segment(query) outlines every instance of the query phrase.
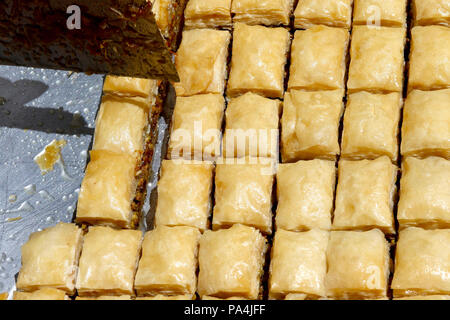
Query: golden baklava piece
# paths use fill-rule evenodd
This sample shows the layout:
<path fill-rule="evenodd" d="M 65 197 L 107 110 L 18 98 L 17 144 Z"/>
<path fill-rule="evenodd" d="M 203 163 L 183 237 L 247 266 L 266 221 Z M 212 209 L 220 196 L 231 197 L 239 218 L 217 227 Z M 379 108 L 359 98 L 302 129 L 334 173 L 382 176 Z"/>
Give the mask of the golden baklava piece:
<path fill-rule="evenodd" d="M 419 26 L 412 28 L 411 35 L 411 46 L 409 66 L 409 76 L 408 89 L 433 90 L 446 88 L 450 88 L 450 68 L 449 64 L 450 58 L 450 28 L 443 26 L 428 26 L 424 27 Z"/>
<path fill-rule="evenodd" d="M 441 156 L 448 159 L 450 158 L 450 88 L 448 89 L 433 91 L 423 91 L 415 90 L 409 93 L 405 103 L 402 128 L 402 134 L 401 155 L 406 156 L 426 157 L 429 156 Z"/>
<path fill-rule="evenodd" d="M 15 291 L 13 296 L 13 300 L 70 300 L 65 291 L 59 289 L 51 288 L 44 288 L 31 292 L 27 292 Z"/>
<path fill-rule="evenodd" d="M 176 55 L 175 64 L 181 81 L 173 84 L 176 92 L 176 96 L 190 96 L 198 94 L 206 94 L 210 93 L 223 94 L 226 80 L 228 51 L 231 36 L 230 32 L 210 29 L 195 29 L 193 30 L 183 31 L 181 43 Z"/>
<path fill-rule="evenodd" d="M 240 22 L 252 25 L 258 24 L 267 26 L 278 25 L 289 25 L 290 21 L 290 16 L 293 9 L 294 0 L 233 0 L 232 7 L 233 20 L 236 22 Z"/>
<path fill-rule="evenodd" d="M 16 285 L 18 290 L 30 292 L 41 289 L 48 288 L 59 289 L 69 294 L 75 293 L 75 280 L 77 271 L 77 267 L 82 243 L 82 232 L 80 228 L 74 224 L 64 223 L 58 223 L 57 225 L 38 232 L 32 233 L 27 241 L 22 247 L 22 265 L 18 276 Z"/>
<path fill-rule="evenodd" d="M 141 99 L 123 98 L 110 95 L 104 95 L 102 100 L 96 121 L 96 126 L 92 150 L 106 150 L 117 153 L 124 153 L 135 157 L 138 161 L 145 147 L 145 137 L 148 125 L 148 120 L 149 104 Z"/>
<path fill-rule="evenodd" d="M 225 101 L 223 96 L 218 94 L 207 94 L 188 97 L 177 97 L 174 111 L 172 117 L 172 121 L 169 145 L 168 146 L 168 157 L 172 159 L 182 158 L 186 159 L 205 160 L 212 160 L 219 156 L 221 151 L 221 130 L 225 106 Z"/>
<path fill-rule="evenodd" d="M 206 162 L 182 161 L 178 160 L 163 160 L 161 166 L 161 174 L 157 189 L 158 193 L 157 205 L 155 215 L 155 226 L 188 226 L 200 229 L 202 232 L 209 227 L 209 217 L 212 209 L 211 198 L 214 164 Z"/>
<path fill-rule="evenodd" d="M 329 237 L 329 232 L 321 230 L 315 229 L 305 232 L 294 232 L 282 230 L 278 230 L 275 235 L 271 255 L 269 286 L 269 297 L 276 299 L 283 299 L 290 294 L 306 294 L 305 299 L 312 299 L 326 296 L 325 279 L 327 269 L 326 254 Z"/>
<path fill-rule="evenodd" d="M 137 78 L 107 75 L 104 82 L 103 87 L 103 93 L 116 95 L 120 96 L 131 97 L 138 97 L 147 98 L 151 95 L 156 93 L 158 86 L 157 80 Z"/>
<path fill-rule="evenodd" d="M 89 297 L 83 297 L 79 296 L 75 299 L 76 301 L 83 300 L 95 300 L 104 301 L 123 300 L 131 300 L 131 296 L 129 295 L 122 295 L 118 296 L 107 296 Z"/>
<path fill-rule="evenodd" d="M 285 65 L 287 61 L 287 53 L 289 49 L 290 35 L 288 30 L 284 28 L 272 28 L 261 26 L 251 26 L 241 23 L 235 23 L 234 28 L 230 77 L 227 87 L 227 96 L 234 97 L 240 95 L 246 92 L 253 92 L 271 98 L 282 98 L 284 90 Z"/>
<path fill-rule="evenodd" d="M 441 25 L 449 27 L 450 25 L 450 2 L 447 0 L 413 0 L 412 5 L 414 25 L 419 25 L 423 26 L 430 25 Z"/>
<path fill-rule="evenodd" d="M 407 0 L 354 0 L 353 19 L 353 25 L 366 25 L 392 27 L 406 27 L 407 9 Z"/>
<path fill-rule="evenodd" d="M 338 89 L 339 90 L 310 92 L 295 90 L 291 90 L 285 94 L 282 119 L 281 120 L 281 153 L 283 162 L 293 162 L 299 160 L 307 160 L 317 158 L 333 160 L 340 154 L 339 137 L 339 128 L 340 120 L 343 110 L 343 104 L 344 90 Z"/>
<path fill-rule="evenodd" d="M 349 38 L 349 33 L 345 29 L 322 26 L 315 26 L 309 29 L 296 31 L 292 44 L 291 57 L 290 76 L 288 84 L 288 89 L 304 89 L 314 91 L 344 88 L 344 78 L 346 70 L 346 57 Z"/>
<path fill-rule="evenodd" d="M 325 282 L 328 296 L 334 299 L 385 299 L 387 294 L 390 258 L 389 253 L 389 246 L 383 233 L 377 229 L 363 232 L 355 231 L 335 231 L 331 232 L 330 239 L 327 250 L 327 257 L 328 269 Z"/>
<path fill-rule="evenodd" d="M 349 95 L 343 121 L 343 129 L 341 151 L 342 158 L 349 159 L 374 159 L 381 156 L 386 155 L 393 161 L 397 161 L 399 145 L 398 140 L 400 114 L 403 100 L 400 93 L 380 94 L 375 94 L 367 92 L 357 92 Z"/>
<path fill-rule="evenodd" d="M 350 93 L 360 91 L 368 91 L 378 93 L 401 92 L 403 88 L 404 50 L 406 32 L 406 28 L 372 27 L 374 26 L 353 26 L 350 54 L 351 61 L 349 68 L 349 73 L 347 86 Z"/>
<path fill-rule="evenodd" d="M 146 233 L 144 239 L 142 246 L 142 256 L 140 259 L 135 279 L 135 288 L 138 295 L 149 295 L 153 296 L 158 294 L 169 295 L 195 295 L 197 278 L 196 275 L 197 265 L 198 243 L 201 234 L 199 230 L 195 228 L 181 226 L 179 227 L 157 226 L 156 228 Z"/>
<path fill-rule="evenodd" d="M 400 184 L 400 198 L 398 208 L 397 218 L 401 228 L 412 226 L 416 226 L 426 228 L 450 228 L 450 161 L 439 157 L 429 157 L 423 160 L 412 157 L 408 157 L 403 161 L 402 170 L 402 176 Z"/>
<path fill-rule="evenodd" d="M 231 12 L 231 6 L 232 0 L 189 0 L 184 13 L 185 21 L 185 28 L 189 29 L 210 28 L 231 28 L 232 23 Z"/>
<path fill-rule="evenodd" d="M 228 229 L 213 231 L 209 230 L 204 233 L 200 239 L 199 254 L 198 292 L 201 297 L 206 295 L 219 298 L 240 297 L 248 299 L 259 299 L 261 292 L 261 279 L 267 246 L 266 241 L 259 231 L 251 227 L 240 225 L 235 225 Z"/>
<path fill-rule="evenodd" d="M 351 26 L 353 0 L 299 0 L 294 13 L 295 18 L 294 20 L 294 24 L 297 29 L 307 29 L 315 25 L 325 25 L 329 26 L 349 29 Z"/>
<path fill-rule="evenodd" d="M 96 296 L 105 295 L 109 296 L 134 295 L 133 287 L 135 275 L 140 253 L 142 238 L 142 232 L 137 230 L 118 230 L 103 226 L 89 227 L 88 233 L 85 236 L 81 257 L 80 257 L 76 288 L 80 296 Z"/>
<path fill-rule="evenodd" d="M 396 250 L 395 265 L 395 270 L 391 286 L 395 297 L 423 295 L 450 295 L 450 280 L 448 276 L 450 268 L 450 230 L 428 230 L 412 227 L 400 232 Z"/>
<path fill-rule="evenodd" d="M 177 40 L 178 36 L 181 26 L 181 21 L 183 16 L 183 12 L 185 8 L 187 0 L 146 0 L 151 2 L 153 6 L 152 11 L 154 15 L 156 23 L 162 35 L 167 42 L 168 46 L 173 50 L 175 50 L 177 45 Z"/>
<path fill-rule="evenodd" d="M 287 163 L 279 164 L 276 179 L 278 205 L 275 220 L 277 230 L 302 231 L 316 228 L 327 230 L 331 229 L 331 221 L 334 199 L 334 194 L 336 175 L 335 163 L 331 161 L 315 159 L 307 161 L 299 161 L 296 163 Z"/>
<path fill-rule="evenodd" d="M 221 163 L 216 165 L 215 186 L 215 203 L 212 221 L 213 229 L 226 228 L 235 224 L 241 224 L 254 227 L 269 235 L 272 231 L 272 192 L 274 180 L 271 163 L 237 163 Z"/>
<path fill-rule="evenodd" d="M 76 223 L 83 223 L 95 225 L 108 225 L 123 228 L 132 228 L 136 223 L 136 218 L 132 208 L 132 203 L 136 193 L 136 180 L 135 176 L 136 158 L 126 154 L 119 154 L 104 150 L 93 150 L 90 154 L 91 159 L 86 169 L 85 175 L 81 185 L 77 206 L 76 219 Z"/>
<path fill-rule="evenodd" d="M 226 124 L 222 147 L 224 157 L 235 157 L 239 158 L 244 156 L 278 158 L 278 140 L 279 116 L 281 109 L 281 102 L 278 100 L 269 99 L 250 92 L 239 97 L 230 99 L 226 111 Z"/>
<path fill-rule="evenodd" d="M 374 160 L 361 160 L 357 161 L 341 160 L 339 161 L 337 190 L 333 224 L 333 229 L 338 230 L 368 230 L 374 228 L 378 228 L 388 234 L 395 234 L 393 206 L 396 187 L 397 174 L 398 168 L 391 161 L 388 157 L 384 156 Z"/>

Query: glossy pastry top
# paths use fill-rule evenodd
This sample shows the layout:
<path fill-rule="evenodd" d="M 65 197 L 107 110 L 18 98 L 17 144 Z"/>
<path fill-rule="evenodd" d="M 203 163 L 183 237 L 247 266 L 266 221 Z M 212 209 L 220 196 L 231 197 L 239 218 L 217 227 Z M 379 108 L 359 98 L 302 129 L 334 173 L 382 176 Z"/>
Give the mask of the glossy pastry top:
<path fill-rule="evenodd" d="M 352 15 L 352 6 L 353 0 L 300 0 L 294 13 L 295 17 L 294 23 L 296 28 L 302 28 L 306 29 L 315 25 L 324 25 L 347 28 L 350 28 Z"/>
<path fill-rule="evenodd" d="M 200 296 L 208 295 L 223 298 L 238 296 L 250 299 L 257 299 L 260 293 L 260 278 L 263 266 L 266 248 L 267 248 L 266 241 L 259 231 L 253 228 L 240 225 L 235 225 L 228 229 L 213 231 L 207 230 L 200 239 L 199 258 L 199 267 L 198 292 Z"/>
<path fill-rule="evenodd" d="M 231 15 L 231 0 L 189 0 L 184 13 L 185 15 L 185 26 L 189 28 L 203 28 L 207 27 L 212 28 L 221 26 L 226 27 L 230 27 L 232 22 Z"/>
<path fill-rule="evenodd" d="M 354 0 L 353 25 L 374 25 L 390 27 L 402 27 L 406 26 L 407 6 L 407 0 Z"/>
<path fill-rule="evenodd" d="M 412 29 L 411 34 L 411 40 L 410 63 L 408 89 L 433 90 L 446 88 L 450 88 L 450 49 L 450 28 L 443 26 L 429 26 L 425 27 L 417 26 Z"/>
<path fill-rule="evenodd" d="M 361 91 L 369 91 L 379 93 L 398 92 L 402 91 L 403 85 L 404 53 L 404 49 L 406 32 L 405 28 L 374 27 L 372 26 L 354 26 L 352 31 L 351 58 L 349 69 L 348 87 L 350 92 Z"/>
<path fill-rule="evenodd" d="M 402 138 L 401 153 L 405 156 L 413 155 L 423 157 L 434 155 L 450 158 L 450 88 L 448 89 L 433 91 L 424 91 L 414 90 L 409 93 L 405 103 L 402 130 Z"/>
<path fill-rule="evenodd" d="M 176 55 L 175 64 L 180 77 L 180 82 L 173 84 L 175 88 L 177 96 L 189 96 L 197 94 L 210 93 L 215 93 L 222 94 L 224 90 L 227 65 L 228 49 L 231 36 L 228 31 L 223 31 L 207 29 L 195 29 L 183 32 L 181 44 Z"/>
<path fill-rule="evenodd" d="M 292 45 L 290 75 L 288 88 L 299 89 L 319 90 L 338 89 L 344 87 L 344 79 L 346 68 L 346 56 L 349 38 L 349 34 L 346 29 L 321 26 L 316 26 L 309 29 L 296 31 Z"/>
<path fill-rule="evenodd" d="M 137 230 L 118 230 L 107 227 L 100 226 L 90 227 L 84 239 L 83 250 L 80 258 L 78 274 L 76 287 L 80 295 L 103 294 L 110 294 L 114 295 L 125 294 L 133 294 L 133 284 L 141 246 L 142 232 Z"/>
<path fill-rule="evenodd" d="M 450 269 L 450 230 L 425 230 L 418 228 L 408 228 L 400 232 L 396 252 L 394 277 L 391 286 L 394 291 L 394 296 L 437 294 L 450 294 L 450 283 L 449 279 Z"/>
<path fill-rule="evenodd" d="M 281 298 L 290 293 L 303 293 L 313 297 L 325 296 L 326 292 L 325 287 L 325 278 L 327 266 L 326 261 L 326 253 L 329 237 L 329 233 L 325 231 L 315 229 L 307 232 L 293 232 L 281 230 L 277 230 L 274 239 L 274 243 L 272 248 L 269 285 L 269 295 L 273 298 Z"/>
<path fill-rule="evenodd" d="M 125 154 L 118 154 L 107 151 L 93 150 L 90 154 L 91 160 L 86 169 L 85 176 L 82 182 L 78 200 L 76 221 L 80 222 L 84 221 L 105 224 L 110 224 L 122 227 L 130 227 L 132 211 L 131 208 L 131 202 L 135 195 L 136 184 L 135 179 L 135 172 L 136 162 L 135 158 Z"/>
<path fill-rule="evenodd" d="M 414 17 L 414 25 L 439 25 L 450 26 L 450 2 L 447 0 L 413 0 L 412 5 Z"/>
<path fill-rule="evenodd" d="M 215 203 L 213 215 L 213 227 L 216 229 L 238 223 L 254 227 L 269 235 L 272 231 L 272 192 L 274 177 L 270 165 L 264 164 L 218 164 L 216 167 L 215 184 Z"/>
<path fill-rule="evenodd" d="M 192 153 L 197 161 L 202 159 L 209 160 L 220 155 L 221 128 L 225 106 L 225 101 L 223 96 L 218 94 L 206 94 L 204 95 L 198 95 L 190 97 L 177 97 L 176 103 L 172 118 L 171 137 L 169 143 L 169 158 L 175 159 L 181 156 L 188 159 L 192 159 Z"/>
<path fill-rule="evenodd" d="M 158 199 L 155 217 L 155 225 L 159 225 L 178 226 L 182 225 L 196 227 L 203 231 L 208 227 L 208 219 L 211 209 L 211 195 L 214 164 L 207 162 L 197 162 L 170 160 L 163 160 L 161 167 L 161 176 L 158 185 Z"/>
<path fill-rule="evenodd" d="M 340 149 L 338 141 L 339 127 L 340 118 L 343 111 L 343 102 L 344 90 L 339 89 L 331 91 L 308 92 L 297 90 L 292 90 L 285 95 L 282 119 L 281 122 L 282 146 L 282 152 L 283 162 L 304 159 L 322 158 L 327 159 L 334 159 L 336 155 L 340 153 Z"/>
<path fill-rule="evenodd" d="M 188 294 L 193 295 L 196 290 L 196 274 L 197 264 L 198 242 L 201 234 L 199 230 L 195 228 L 181 226 L 177 227 L 157 226 L 156 228 L 146 233 L 142 246 L 142 253 L 135 279 L 135 287 L 139 295 L 142 293 L 179 295 Z"/>
<path fill-rule="evenodd" d="M 125 153 L 137 157 L 144 147 L 144 135 L 148 122 L 148 105 L 141 100 L 119 98 L 108 95 L 103 97 L 97 117 L 95 133 L 94 137 L 93 150 L 106 150 L 118 153 Z"/>
<path fill-rule="evenodd" d="M 226 111 L 226 127 L 223 142 L 224 156 L 229 157 L 242 157 L 246 156 L 263 157 L 274 157 L 278 156 L 278 138 L 279 116 L 281 109 L 281 101 L 269 99 L 253 93 L 247 93 L 239 97 L 230 99 Z"/>
<path fill-rule="evenodd" d="M 296 163 L 288 164 L 279 164 L 277 175 L 277 191 L 278 205 L 276 215 L 276 220 L 277 230 L 282 229 L 294 231 L 301 231 L 309 229 L 318 228 L 328 230 L 331 228 L 331 217 L 333 206 L 336 171 L 334 161 L 329 161 L 316 159 L 309 161 L 300 161 Z"/>
<path fill-rule="evenodd" d="M 416 225 L 426 227 L 450 227 L 450 161 L 439 157 L 429 157 L 422 160 L 411 157 L 407 157 L 403 162 L 402 173 L 403 171 L 400 187 L 400 197 L 397 216 L 401 227 L 412 225 Z"/>
<path fill-rule="evenodd" d="M 262 26 L 250 26 L 238 22 L 234 24 L 233 44 L 230 77 L 228 83 L 227 92 L 228 96 L 233 97 L 249 91 L 257 93 L 270 98 L 283 98 L 286 57 L 289 47 L 290 36 L 288 30 L 284 28 L 270 28 Z"/>
<path fill-rule="evenodd" d="M 327 252 L 328 270 L 326 278 L 326 284 L 329 296 L 337 298 L 384 298 L 386 295 L 389 271 L 389 249 L 388 244 L 383 233 L 377 229 L 363 232 L 353 231 L 332 231 L 330 237 Z"/>
<path fill-rule="evenodd" d="M 285 25 L 289 25 L 290 14 L 293 8 L 293 0 L 233 0 L 232 7 L 232 12 L 234 15 L 234 20 L 250 24 L 277 25 L 281 24 Z"/>
<path fill-rule="evenodd" d="M 25 292 L 15 291 L 14 293 L 13 300 L 69 300 L 68 296 L 67 296 L 65 291 L 53 288 L 44 288 L 31 292 Z"/>
<path fill-rule="evenodd" d="M 81 229 L 74 224 L 64 223 L 58 223 L 57 225 L 38 232 L 32 233 L 27 241 L 22 247 L 22 266 L 17 279 L 17 289 L 27 291 L 31 291 L 42 288 L 49 287 L 57 288 L 63 290 L 68 293 L 73 293 L 75 285 L 76 267 L 80 251 L 82 237 L 81 233 Z"/>
<path fill-rule="evenodd" d="M 385 154 L 387 156 L 394 161 L 398 158 L 398 143 L 399 121 L 402 102 L 402 97 L 400 93 L 380 94 L 376 94 L 365 92 L 359 92 L 349 95 L 347 105 L 344 116 L 342 142 L 342 157 L 353 159 L 374 159 Z"/>
<path fill-rule="evenodd" d="M 103 87 L 103 93 L 109 93 L 121 96 L 138 97 L 142 97 L 146 98 L 150 95 L 154 93 L 158 86 L 157 80 L 147 79 L 128 77 L 121 77 L 117 76 L 107 75 L 104 82 Z"/>
<path fill-rule="evenodd" d="M 374 160 L 364 160 L 356 161 L 340 160 L 338 171 L 338 183 L 336 193 L 336 201 L 334 214 L 333 229 L 343 230 L 347 229 L 365 230 L 373 228 L 379 228 L 387 233 L 394 233 L 394 216 L 393 212 L 395 188 L 395 184 L 398 170 L 388 157 L 384 156 Z"/>

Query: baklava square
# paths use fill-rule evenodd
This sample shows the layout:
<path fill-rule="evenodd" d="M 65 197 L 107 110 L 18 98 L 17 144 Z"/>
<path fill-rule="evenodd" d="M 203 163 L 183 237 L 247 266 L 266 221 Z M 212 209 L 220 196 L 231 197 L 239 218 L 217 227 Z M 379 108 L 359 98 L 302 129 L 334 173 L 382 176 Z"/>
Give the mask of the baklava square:
<path fill-rule="evenodd" d="M 291 57 L 290 76 L 288 84 L 288 89 L 305 89 L 313 91 L 344 88 L 344 80 L 346 69 L 346 57 L 349 38 L 349 32 L 345 29 L 322 26 L 316 26 L 309 29 L 296 31 L 292 44 Z"/>
<path fill-rule="evenodd" d="M 212 209 L 211 198 L 214 164 L 207 162 L 186 161 L 172 160 L 163 160 L 161 166 L 161 172 L 157 190 L 158 195 L 157 204 L 155 215 L 155 225 L 160 226 L 164 225 L 171 226 L 186 226 L 195 227 L 203 231 L 209 227 L 209 217 Z"/>
<path fill-rule="evenodd" d="M 25 292 L 15 291 L 13 296 L 13 300 L 70 300 L 65 291 L 53 288 L 44 288 L 31 292 Z"/>
<path fill-rule="evenodd" d="M 215 203 L 212 222 L 214 230 L 225 228 L 235 224 L 241 224 L 257 228 L 266 234 L 271 234 L 272 230 L 272 196 L 274 177 L 271 166 L 264 163 L 237 163 L 220 163 L 216 165 L 215 186 Z"/>
<path fill-rule="evenodd" d="M 329 26 L 349 29 L 351 26 L 353 0 L 299 0 L 294 15 L 295 16 L 294 23 L 295 28 L 300 29 L 307 29 L 315 25 L 325 25 Z"/>
<path fill-rule="evenodd" d="M 289 49 L 290 35 L 288 30 L 284 28 L 272 28 L 261 26 L 251 26 L 241 23 L 235 23 L 234 28 L 230 77 L 227 86 L 227 96 L 232 97 L 240 95 L 246 92 L 253 92 L 271 98 L 282 98 L 284 89 L 285 66 L 287 61 L 287 54 Z"/>
<path fill-rule="evenodd" d="M 400 93 L 380 94 L 376 94 L 364 92 L 349 94 L 344 116 L 341 152 L 341 156 L 346 159 L 374 159 L 381 156 L 386 155 L 393 161 L 397 161 L 399 145 L 398 140 L 400 114 L 403 100 Z"/>
<path fill-rule="evenodd" d="M 198 94 L 205 94 L 210 93 L 223 94 L 226 80 L 228 52 L 231 36 L 230 32 L 210 29 L 195 29 L 193 30 L 183 31 L 181 43 L 176 55 L 175 64 L 181 81 L 173 84 L 176 92 L 176 96 L 190 96 Z"/>
<path fill-rule="evenodd" d="M 278 158 L 279 122 L 279 117 L 281 109 L 281 102 L 277 100 L 265 98 L 250 92 L 239 97 L 230 99 L 226 111 L 226 124 L 222 147 L 224 157 L 235 157 L 239 158 L 245 156 Z"/>
<path fill-rule="evenodd" d="M 411 32 L 411 46 L 409 66 L 409 76 L 408 89 L 433 90 L 446 88 L 450 87 L 450 32 L 450 28 L 442 26 L 431 26 L 423 27 L 419 26 L 413 28 Z"/>
<path fill-rule="evenodd" d="M 121 96 L 132 97 L 140 97 L 147 98 L 156 91 L 158 85 L 156 80 L 128 77 L 119 76 L 107 75 L 104 82 L 103 87 L 103 93 L 108 93 Z"/>
<path fill-rule="evenodd" d="M 396 249 L 395 268 L 393 279 L 391 286 L 395 297 L 418 295 L 450 295 L 450 281 L 448 274 L 450 267 L 450 230 L 428 230 L 412 227 L 404 230 L 400 231 Z"/>
<path fill-rule="evenodd" d="M 238 296 L 247 299 L 256 299 L 260 298 L 261 293 L 261 278 L 263 270 L 267 245 L 266 241 L 259 231 L 251 227 L 244 226 L 237 224 L 228 229 L 213 231 L 209 230 L 204 233 L 200 239 L 199 252 L 199 261 L 198 292 L 201 297 L 206 295 L 221 298 L 226 298 Z"/>
<path fill-rule="evenodd" d="M 142 100 L 116 97 L 109 95 L 103 96 L 99 111 L 96 120 L 94 140 L 92 150 L 106 150 L 118 153 L 125 153 L 136 157 L 144 151 L 145 135 L 148 124 L 148 115 L 149 105 Z"/>
<path fill-rule="evenodd" d="M 450 26 L 450 2 L 447 0 L 413 0 L 412 3 L 414 25 L 419 25 L 423 26 L 430 25 L 437 25 Z"/>
<path fill-rule="evenodd" d="M 393 205 L 396 188 L 396 183 L 398 168 L 391 161 L 388 157 L 384 156 L 374 160 L 362 160 L 356 161 L 340 160 L 338 171 L 338 181 L 336 193 L 336 199 L 333 225 L 333 229 L 338 230 L 367 230 L 373 228 L 378 228 L 387 234 L 391 234 L 395 233 Z"/>
<path fill-rule="evenodd" d="M 172 159 L 182 158 L 199 160 L 203 159 L 207 160 L 211 160 L 220 155 L 221 147 L 221 131 L 225 106 L 225 101 L 223 96 L 218 94 L 207 94 L 188 97 L 177 97 L 174 111 L 172 117 L 172 121 L 170 139 L 168 147 L 168 157 Z"/>
<path fill-rule="evenodd" d="M 135 176 L 136 162 L 136 158 L 125 154 L 120 154 L 102 150 L 93 150 L 90 154 L 90 161 L 87 166 L 80 190 L 77 207 L 76 218 L 77 223 L 97 224 L 114 226 L 124 228 L 131 228 L 133 223 L 132 203 L 136 190 L 136 180 Z"/>
<path fill-rule="evenodd" d="M 351 59 L 349 69 L 349 74 L 347 86 L 350 93 L 358 91 L 368 91 L 378 93 L 401 92 L 403 88 L 404 52 L 406 29 L 402 28 L 376 27 L 370 26 L 353 26 L 350 54 Z"/>
<path fill-rule="evenodd" d="M 329 297 L 336 299 L 381 299 L 386 298 L 389 275 L 389 263 L 390 265 L 389 246 L 384 235 L 379 229 L 371 229 L 373 230 L 363 232 L 355 231 L 335 231 L 331 232 L 327 250 L 327 259 L 328 269 L 325 282 Z"/>
<path fill-rule="evenodd" d="M 409 93 L 405 103 L 403 116 L 401 152 L 403 156 L 410 156 L 425 157 L 435 155 L 450 159 L 450 88 L 448 89 L 433 91 L 424 91 L 414 90 Z"/>
<path fill-rule="evenodd" d="M 278 205 L 275 220 L 277 230 L 302 231 L 317 228 L 327 230 L 331 229 L 331 220 L 334 201 L 334 193 L 336 177 L 336 170 L 334 161 L 329 161 L 316 159 L 308 161 L 300 161 L 296 163 L 291 163 L 279 164 L 276 179 Z"/>
<path fill-rule="evenodd" d="M 450 228 L 450 161 L 439 157 L 429 157 L 422 160 L 411 157 L 407 157 L 403 162 L 402 171 L 402 176 L 400 184 L 400 198 L 398 208 L 397 218 L 401 228 L 412 226 L 416 226 L 426 228 Z"/>
<path fill-rule="evenodd" d="M 343 104 L 344 90 L 338 89 L 339 90 L 328 91 L 308 92 L 297 90 L 292 90 L 285 95 L 281 125 L 281 153 L 283 162 L 292 162 L 300 160 L 307 160 L 317 158 L 333 160 L 340 154 L 339 137 L 339 130 L 340 120 L 343 110 Z"/>
<path fill-rule="evenodd" d="M 236 22 L 240 22 L 252 25 L 258 24 L 270 26 L 273 25 L 289 25 L 291 13 L 293 9 L 294 0 L 233 0 L 232 7 L 233 20 Z"/>
<path fill-rule="evenodd" d="M 146 233 L 142 245 L 142 255 L 140 259 L 135 279 L 135 288 L 138 295 L 154 295 L 158 294 L 171 295 L 195 295 L 197 279 L 196 274 L 197 266 L 198 244 L 200 236 L 200 231 L 195 228 L 181 226 L 177 227 L 157 226 L 156 228 Z"/>
<path fill-rule="evenodd" d="M 407 0 L 354 0 L 353 19 L 353 25 L 369 25 L 391 27 L 406 27 L 407 9 Z"/>
<path fill-rule="evenodd" d="M 325 279 L 327 268 L 326 253 L 329 237 L 329 232 L 315 229 L 305 232 L 294 232 L 282 230 L 278 230 L 275 235 L 271 255 L 269 286 L 269 298 L 282 299 L 289 294 L 306 294 L 306 298 L 317 298 L 326 296 Z"/>
<path fill-rule="evenodd" d="M 88 233 L 85 236 L 79 266 L 76 288 L 80 296 L 116 295 L 134 295 L 133 287 L 135 275 L 140 253 L 142 238 L 142 232 L 137 230 L 119 230 L 108 227 L 101 226 L 89 227 Z"/>
<path fill-rule="evenodd" d="M 232 0 L 189 0 L 184 12 L 185 22 L 185 28 L 189 29 L 212 28 L 231 28 L 232 23 L 231 12 L 231 6 Z"/>
<path fill-rule="evenodd" d="M 18 290 L 29 291 L 34 291 L 39 289 L 48 288 L 60 289 L 72 295 L 75 291 L 75 283 L 78 261 L 82 244 L 82 232 L 80 228 L 74 224 L 64 223 L 58 223 L 57 225 L 38 232 L 32 233 L 27 242 L 21 247 L 22 257 L 22 265 L 18 276 L 16 285 Z"/>

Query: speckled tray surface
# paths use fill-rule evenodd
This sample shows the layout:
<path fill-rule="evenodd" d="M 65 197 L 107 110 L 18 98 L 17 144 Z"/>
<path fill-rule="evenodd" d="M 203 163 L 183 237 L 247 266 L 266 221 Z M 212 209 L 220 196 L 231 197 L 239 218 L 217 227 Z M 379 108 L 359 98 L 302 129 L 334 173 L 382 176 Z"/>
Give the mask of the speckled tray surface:
<path fill-rule="evenodd" d="M 14 289 L 15 277 L 20 268 L 20 248 L 32 232 L 49 227 L 60 221 L 71 221 L 73 216 L 87 158 L 87 153 L 93 137 L 95 119 L 101 95 L 103 80 L 102 76 L 51 70 L 4 66 L 0 66 L 0 224 L 0 292 L 10 292 Z M 43 176 L 33 159 L 52 139 L 65 139 L 67 144 L 62 151 L 64 166 L 55 166 L 54 170 Z"/>

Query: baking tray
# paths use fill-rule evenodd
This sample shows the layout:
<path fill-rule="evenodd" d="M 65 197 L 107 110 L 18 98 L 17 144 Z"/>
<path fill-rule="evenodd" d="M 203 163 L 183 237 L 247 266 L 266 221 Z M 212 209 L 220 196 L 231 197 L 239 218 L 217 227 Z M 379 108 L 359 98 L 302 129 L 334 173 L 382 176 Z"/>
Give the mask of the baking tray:
<path fill-rule="evenodd" d="M 59 222 L 72 222 L 75 211 L 79 190 L 88 158 L 88 154 L 93 138 L 96 117 L 102 92 L 104 76 L 51 70 L 5 66 L 0 66 L 0 228 L 0 293 L 8 292 L 10 297 L 15 288 L 15 279 L 21 265 L 21 256 L 20 249 L 31 233 L 50 227 Z M 43 176 L 33 158 L 39 153 L 54 139 L 65 139 L 68 143 L 62 150 L 63 165 L 56 165 L 53 170 Z M 160 128 L 148 188 L 148 195 L 143 209 L 144 213 L 150 211 L 150 196 L 156 185 L 161 156 L 161 146 L 167 135 L 167 123 L 162 117 L 158 126 Z M 151 218 L 144 215 L 140 228 L 147 229 L 146 216 L 150 222 Z"/>

